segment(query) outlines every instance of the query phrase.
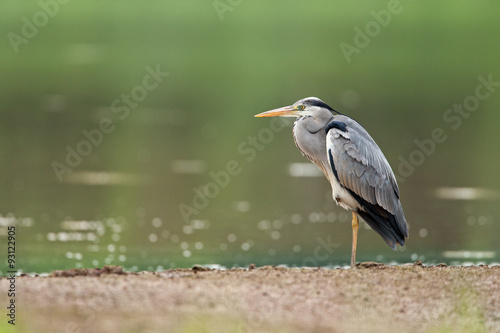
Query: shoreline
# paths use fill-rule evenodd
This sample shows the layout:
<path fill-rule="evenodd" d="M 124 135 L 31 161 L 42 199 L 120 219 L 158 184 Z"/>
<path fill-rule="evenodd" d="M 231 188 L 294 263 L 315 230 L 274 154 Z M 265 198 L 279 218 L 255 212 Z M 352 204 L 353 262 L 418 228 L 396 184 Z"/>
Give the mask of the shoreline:
<path fill-rule="evenodd" d="M 100 269 L 77 269 L 53 272 L 48 276 L 23 275 L 16 278 L 18 290 L 16 297 L 17 310 L 16 327 L 27 332 L 143 332 L 167 331 L 172 332 L 391 332 L 463 331 L 500 332 L 500 266 L 423 266 L 420 262 L 395 266 L 368 262 L 358 264 L 355 269 L 293 268 L 269 266 L 227 269 L 223 270 L 197 266 L 190 269 L 180 268 L 157 272 L 124 272 L 120 266 L 106 266 Z M 0 281 L 0 290 L 7 290 L 8 282 L 4 276 Z M 0 329 L 11 326 L 0 322 Z"/>

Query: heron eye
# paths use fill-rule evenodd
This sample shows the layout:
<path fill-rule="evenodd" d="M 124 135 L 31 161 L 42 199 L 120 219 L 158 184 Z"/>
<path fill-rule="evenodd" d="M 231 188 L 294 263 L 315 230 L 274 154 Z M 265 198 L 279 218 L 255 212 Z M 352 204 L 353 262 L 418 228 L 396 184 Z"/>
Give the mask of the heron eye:
<path fill-rule="evenodd" d="M 301 105 L 298 107 L 302 110 L 306 109 L 305 108 L 305 105 Z"/>

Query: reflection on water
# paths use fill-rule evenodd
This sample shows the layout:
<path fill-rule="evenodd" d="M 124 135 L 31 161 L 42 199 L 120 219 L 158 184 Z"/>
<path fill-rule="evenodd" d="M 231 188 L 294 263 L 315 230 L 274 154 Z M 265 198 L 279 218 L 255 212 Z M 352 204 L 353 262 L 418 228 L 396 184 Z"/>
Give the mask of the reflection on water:
<path fill-rule="evenodd" d="M 237 201 L 236 203 L 235 201 L 233 205 L 235 210 L 240 212 L 244 213 L 249 211 L 251 207 L 249 202 L 247 201 Z"/>
<path fill-rule="evenodd" d="M 500 200 L 500 191 L 484 188 L 460 187 L 440 187 L 435 190 L 435 194 L 437 198 L 441 199 L 450 200 Z"/>
<path fill-rule="evenodd" d="M 497 252 L 493 251 L 444 251 L 442 255 L 446 258 L 463 259 L 490 259 L 495 258 Z"/>
<path fill-rule="evenodd" d="M 92 171 L 80 171 L 76 172 L 73 172 L 67 175 L 63 181 L 74 184 L 95 185 L 139 185 L 146 184 L 151 181 L 146 175 L 129 174 L 120 172 L 106 172 L 102 171 L 98 172 Z"/>
<path fill-rule="evenodd" d="M 100 221 L 83 221 L 65 220 L 60 223 L 60 227 L 61 231 L 51 231 L 46 234 L 46 240 L 51 243 L 56 242 L 60 242 L 64 243 L 71 242 L 82 242 L 86 245 L 76 247 L 81 249 L 86 255 L 91 258 L 91 265 L 96 266 L 118 262 L 124 263 L 127 259 L 125 254 L 127 250 L 126 245 L 119 245 L 123 228 L 125 224 L 123 219 L 116 219 L 110 218 Z M 75 267 L 79 268 L 84 266 L 83 261 L 85 255 L 80 252 L 66 251 L 65 255 L 67 259 L 73 259 Z M 93 254 L 108 252 L 102 261 L 97 260 Z M 43 243 L 44 238 L 38 240 Z"/>
<path fill-rule="evenodd" d="M 350 213 L 336 206 L 332 200 L 329 185 L 317 167 L 308 162 L 285 162 L 281 168 L 289 173 L 276 173 L 267 180 L 264 175 L 241 174 L 229 179 L 218 195 L 212 198 L 205 211 L 192 215 L 189 220 L 182 219 L 178 205 L 191 199 L 193 189 L 207 182 L 209 170 L 219 170 L 206 160 L 188 160 L 174 159 L 169 163 L 159 162 L 170 167 L 159 169 L 158 173 L 137 170 L 123 171 L 92 171 L 76 170 L 68 175 L 63 183 L 40 184 L 35 186 L 36 191 L 27 193 L 35 198 L 34 213 L 25 215 L 11 213 L 0 217 L 0 237 L 5 237 L 8 225 L 18 225 L 20 269 L 31 272 L 45 272 L 56 269 L 75 267 L 86 267 L 118 264 L 129 270 L 158 270 L 202 264 L 221 265 L 225 267 L 273 264 L 334 267 L 347 265 L 349 261 L 351 241 Z M 394 252 L 362 221 L 358 244 L 358 257 L 360 261 L 374 260 L 389 263 L 399 263 L 420 260 L 426 263 L 473 264 L 498 262 L 499 208 L 494 202 L 499 192 L 492 189 L 439 187 L 429 192 L 435 194 L 430 198 L 415 186 L 402 188 L 404 208 L 410 225 L 410 238 L 405 246 Z M 54 191 L 39 196 L 37 191 L 50 188 Z M 269 171 L 264 168 L 263 174 L 268 175 Z"/>
<path fill-rule="evenodd" d="M 205 161 L 199 160 L 174 160 L 172 163 L 171 167 L 172 171 L 173 172 L 177 174 L 203 174 L 206 170 L 207 169 Z"/>
<path fill-rule="evenodd" d="M 256 220 L 239 231 L 237 220 L 230 226 L 211 222 L 207 219 L 194 219 L 187 223 L 173 223 L 157 216 L 135 223 L 124 217 L 89 220 L 77 220 L 67 217 L 57 224 L 45 224 L 40 220 L 27 217 L 18 218 L 12 214 L 0 217 L 0 235 L 6 235 L 8 225 L 17 224 L 19 234 L 27 235 L 19 244 L 20 249 L 32 258 L 20 271 L 41 272 L 62 268 L 99 266 L 113 264 L 121 265 L 130 270 L 161 270 L 175 267 L 202 264 L 229 266 L 245 266 L 252 262 L 260 265 L 272 263 L 294 266 L 308 266 L 343 267 L 347 264 L 350 241 L 350 213 L 343 210 L 335 209 L 330 211 L 318 211 L 277 216 L 273 219 Z M 378 236 L 372 232 L 367 224 L 362 221 L 361 226 L 368 231 L 359 233 L 367 239 L 361 238 L 358 250 L 363 260 L 374 260 L 393 264 L 418 260 L 431 264 L 443 262 L 450 264 L 490 264 L 498 262 L 497 251 L 487 250 L 447 250 L 437 253 L 425 247 L 416 252 L 407 252 L 408 245 L 393 252 L 382 247 L 378 252 L 363 254 L 367 240 L 377 244 Z M 431 225 L 414 229 L 408 244 L 419 243 L 419 239 L 429 239 L 435 231 Z M 233 201 L 233 210 L 239 214 L 250 214 L 253 206 L 248 200 Z M 480 215 L 472 224 L 470 215 L 465 225 L 487 227 L 492 225 L 488 218 Z M 321 230 L 326 233 L 331 251 L 330 255 L 326 252 L 316 257 L 319 245 L 325 242 Z M 331 231 L 345 230 L 342 237 L 331 236 Z M 140 209 L 137 213 L 140 219 L 148 215 Z M 313 237 L 307 237 L 306 230 L 313 233 Z"/>
<path fill-rule="evenodd" d="M 288 171 L 291 177 L 319 177 L 324 176 L 320 169 L 315 165 L 311 163 L 292 163 L 290 164 L 289 165 Z"/>

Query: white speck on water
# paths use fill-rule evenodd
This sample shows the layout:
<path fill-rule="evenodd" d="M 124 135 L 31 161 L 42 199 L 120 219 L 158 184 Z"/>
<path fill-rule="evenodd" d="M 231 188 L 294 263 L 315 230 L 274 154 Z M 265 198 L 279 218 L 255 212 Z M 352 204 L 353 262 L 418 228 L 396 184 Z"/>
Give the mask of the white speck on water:
<path fill-rule="evenodd" d="M 149 235 L 149 241 L 152 242 L 156 242 L 158 238 L 156 234 L 153 233 Z"/>
<path fill-rule="evenodd" d="M 126 246 L 122 245 L 119 247 L 119 252 L 124 253 L 128 250 L 127 249 Z"/>
<path fill-rule="evenodd" d="M 237 211 L 244 212 L 248 212 L 250 208 L 250 203 L 247 201 L 237 201 L 235 204 L 235 208 Z"/>
<path fill-rule="evenodd" d="M 184 250 L 183 252 L 183 256 L 186 257 L 190 257 L 191 256 L 191 252 L 188 250 Z"/>
<path fill-rule="evenodd" d="M 105 233 L 105 227 L 101 224 L 103 223 L 99 224 L 96 230 L 97 235 L 99 236 L 103 236 Z"/>
<path fill-rule="evenodd" d="M 275 230 L 276 231 L 271 232 L 271 238 L 275 240 L 278 240 L 281 236 L 281 235 L 279 231 Z"/>
<path fill-rule="evenodd" d="M 208 221 L 204 220 L 200 220 L 199 219 L 195 220 L 192 220 L 191 223 L 192 228 L 199 230 L 200 230 L 208 226 Z"/>
<path fill-rule="evenodd" d="M 71 252 L 66 252 L 66 258 L 71 259 L 73 258 L 73 253 Z"/>
<path fill-rule="evenodd" d="M 325 222 L 327 217 L 326 218 L 326 213 L 322 212 L 319 212 L 318 215 L 318 221 L 321 222 Z"/>
<path fill-rule="evenodd" d="M 112 240 L 115 242 L 118 242 L 120 239 L 120 235 L 118 233 L 114 233 L 112 236 Z"/>
<path fill-rule="evenodd" d="M 81 260 L 83 257 L 81 253 L 76 253 L 75 252 L 74 257 L 76 260 Z"/>
<path fill-rule="evenodd" d="M 293 214 L 291 217 L 291 219 L 292 223 L 296 224 L 300 224 L 302 221 L 302 216 L 299 214 Z"/>
<path fill-rule="evenodd" d="M 335 222 L 335 221 L 337 217 L 335 212 L 330 212 L 327 214 L 327 218 L 328 222 Z"/>
<path fill-rule="evenodd" d="M 182 242 L 180 245 L 181 249 L 185 250 L 189 248 L 189 244 L 186 242 Z"/>
<path fill-rule="evenodd" d="M 69 236 L 68 233 L 64 232 L 60 232 L 58 233 L 57 234 L 57 240 L 64 242 L 68 241 L 69 240 Z"/>
<path fill-rule="evenodd" d="M 487 224 L 488 218 L 486 216 L 482 215 L 480 216 L 479 216 L 477 220 L 478 224 L 478 225 L 482 226 Z"/>
<path fill-rule="evenodd" d="M 199 250 L 203 249 L 203 243 L 201 242 L 196 242 L 194 246 L 195 248 L 195 249 Z"/>
<path fill-rule="evenodd" d="M 114 252 L 115 250 L 115 245 L 113 244 L 109 244 L 107 247 L 108 252 Z"/>
<path fill-rule="evenodd" d="M 237 240 L 237 236 L 234 234 L 229 234 L 227 237 L 228 241 L 231 242 L 235 242 Z"/>
<path fill-rule="evenodd" d="M 266 230 L 270 228 L 271 226 L 271 222 L 267 220 L 262 220 L 257 223 L 257 228 L 260 230 Z"/>
<path fill-rule="evenodd" d="M 274 220 L 272 223 L 273 228 L 276 229 L 281 229 L 283 225 L 283 221 L 281 220 Z"/>
<path fill-rule="evenodd" d="M 55 233 L 51 232 L 47 234 L 47 237 L 48 241 L 56 241 L 57 237 L 57 235 Z"/>
<path fill-rule="evenodd" d="M 194 233 L 193 232 L 193 228 L 189 225 L 184 225 L 183 228 L 183 233 L 187 235 L 190 234 Z"/>
<path fill-rule="evenodd" d="M 175 243 L 179 242 L 179 236 L 174 234 L 174 235 L 171 236 L 170 239 L 173 243 Z"/>
<path fill-rule="evenodd" d="M 249 245 L 246 241 L 245 243 L 242 243 L 241 246 L 242 250 L 247 251 L 250 249 L 250 243 Z"/>
<path fill-rule="evenodd" d="M 126 260 L 126 256 L 122 254 L 120 256 L 119 254 L 118 260 L 122 262 L 125 262 Z"/>
<path fill-rule="evenodd" d="M 419 231 L 419 236 L 423 238 L 425 238 L 428 234 L 428 230 L 425 228 L 421 228 Z"/>
<path fill-rule="evenodd" d="M 158 228 L 162 226 L 162 220 L 160 218 L 156 217 L 154 219 L 153 217 L 152 223 L 153 227 Z"/>
<path fill-rule="evenodd" d="M 472 226 L 473 225 L 476 223 L 476 217 L 472 215 L 468 217 L 467 220 L 467 224 Z"/>
<path fill-rule="evenodd" d="M 293 250 L 296 254 L 297 253 L 301 252 L 301 246 L 299 245 L 295 245 L 293 246 Z"/>
<path fill-rule="evenodd" d="M 313 223 L 319 222 L 319 214 L 315 212 L 313 212 L 309 214 L 309 220 L 312 224 Z"/>
<path fill-rule="evenodd" d="M 97 236 L 96 234 L 92 232 L 88 232 L 86 236 L 86 238 L 88 241 L 92 241 L 93 242 L 97 240 Z"/>
<path fill-rule="evenodd" d="M 227 244 L 223 243 L 222 243 L 218 245 L 220 246 L 219 247 L 221 251 L 226 251 L 227 249 Z"/>

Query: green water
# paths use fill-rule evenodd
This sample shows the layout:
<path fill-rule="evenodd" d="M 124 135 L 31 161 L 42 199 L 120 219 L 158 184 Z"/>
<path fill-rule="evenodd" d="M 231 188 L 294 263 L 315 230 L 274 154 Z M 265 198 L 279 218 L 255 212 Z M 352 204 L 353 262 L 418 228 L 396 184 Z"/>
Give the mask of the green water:
<path fill-rule="evenodd" d="M 203 264 L 238 266 L 272 264 L 321 266 L 349 264 L 351 242 L 350 214 L 333 204 L 329 182 L 308 166 L 292 141 L 291 124 L 253 118 L 254 114 L 288 104 L 307 96 L 318 96 L 334 108 L 355 118 L 373 135 L 398 176 L 402 202 L 411 232 L 406 246 L 394 252 L 373 232 L 362 225 L 358 243 L 358 261 L 409 262 L 419 259 L 428 263 L 499 263 L 500 247 L 500 147 L 497 133 L 500 123 L 500 86 L 484 81 L 500 82 L 498 2 L 441 2 L 403 1 L 397 6 L 384 1 L 350 3 L 341 1 L 289 2 L 247 1 L 216 9 L 212 1 L 106 1 L 71 2 L 50 7 L 44 14 L 41 4 L 6 1 L 1 4 L 2 33 L 0 59 L 0 188 L 0 259 L 6 258 L 7 225 L 16 224 L 16 268 L 26 272 L 45 272 L 58 269 L 116 264 L 129 269 L 162 269 Z M 344 53 L 347 43 L 357 51 Z M 466 103 L 461 112 L 452 107 Z"/>

